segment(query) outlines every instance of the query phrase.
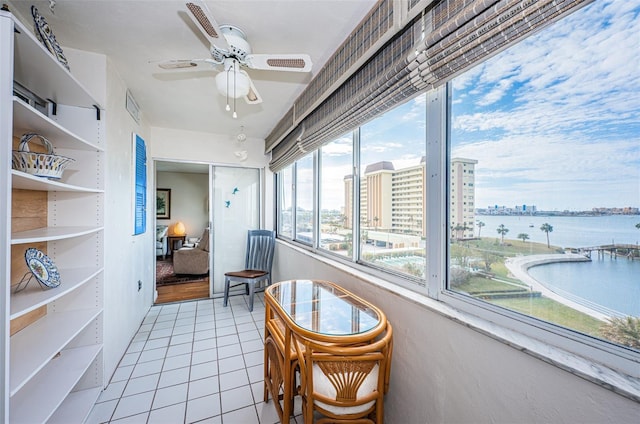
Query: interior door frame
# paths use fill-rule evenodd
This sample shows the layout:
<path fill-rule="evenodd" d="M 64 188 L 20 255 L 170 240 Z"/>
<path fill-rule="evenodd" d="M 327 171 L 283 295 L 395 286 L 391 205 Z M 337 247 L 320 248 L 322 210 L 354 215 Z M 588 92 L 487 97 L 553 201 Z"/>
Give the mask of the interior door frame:
<path fill-rule="evenodd" d="M 265 182 L 265 168 L 257 166 L 245 166 L 233 164 L 175 159 L 170 158 L 152 157 L 153 166 L 152 181 L 151 187 L 153 192 L 148 199 L 154 199 L 157 186 L 157 172 L 163 172 L 158 170 L 158 162 L 163 162 L 174 163 L 184 165 L 206 166 L 208 175 L 208 225 L 210 229 L 209 246 L 209 298 L 219 298 L 223 296 L 223 292 L 218 293 L 214 292 L 214 275 L 215 251 L 213 227 L 214 219 L 213 197 L 214 183 L 214 172 L 215 168 L 236 168 L 257 170 L 258 176 L 258 224 L 259 228 L 265 228 L 264 198 Z M 153 222 L 153 263 L 155 263 L 155 229 L 157 225 L 156 210 L 156 204 L 153 202 L 150 221 Z M 155 304 L 158 295 L 156 285 L 156 269 L 154 265 L 153 270 L 153 282 L 154 286 L 152 304 Z"/>
<path fill-rule="evenodd" d="M 207 179 L 207 194 L 209 201 L 207 219 L 210 228 L 212 222 L 211 217 L 211 196 L 212 188 L 211 184 L 212 178 L 211 174 L 212 170 L 211 165 L 209 162 L 162 158 L 153 157 L 152 192 L 148 199 L 155 199 L 155 194 L 158 187 L 157 178 L 158 172 L 168 172 L 158 170 L 158 162 L 163 162 L 179 164 L 182 166 L 189 166 L 206 167 Z M 155 230 L 157 225 L 156 210 L 156 203 L 153 201 L 151 214 L 153 225 L 153 263 L 155 264 L 156 259 L 155 252 Z M 213 282 L 213 255 L 209 254 L 209 294 L 211 294 Z M 152 304 L 155 304 L 158 296 L 156 284 L 156 268 L 154 265 L 153 269 L 153 282 L 154 286 Z M 210 236 L 209 241 L 210 252 L 211 251 L 212 239 Z"/>

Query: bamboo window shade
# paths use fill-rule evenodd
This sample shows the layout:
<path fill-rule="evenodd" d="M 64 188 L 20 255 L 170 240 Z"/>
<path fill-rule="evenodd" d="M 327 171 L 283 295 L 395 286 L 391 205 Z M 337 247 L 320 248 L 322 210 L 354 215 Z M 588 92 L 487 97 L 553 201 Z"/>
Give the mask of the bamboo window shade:
<path fill-rule="evenodd" d="M 448 81 L 458 74 L 481 62 L 566 15 L 589 3 L 594 0 L 445 0 L 437 3 L 428 13 L 431 17 L 433 29 L 415 49 L 420 52 L 410 64 L 412 82 L 421 89 L 436 87 Z"/>
<path fill-rule="evenodd" d="M 568 14 L 594 0 L 450 0 L 395 2 L 381 0 L 375 10 L 384 10 L 386 18 L 365 19 L 316 77 L 266 140 L 267 151 L 272 150 L 271 170 L 277 172 L 325 144 L 365 123 L 426 90 L 442 85 L 457 75 Z M 398 32 L 363 65 L 318 105 L 301 117 L 302 112 L 295 113 L 296 108 L 303 110 L 333 82 L 339 80 L 340 72 L 346 72 L 350 64 L 363 54 L 363 48 L 358 46 L 358 42 L 369 43 L 391 30 Z M 392 29 L 390 22 L 394 19 L 393 4 L 403 4 L 407 7 L 422 8 L 415 18 L 401 29 Z M 384 26 L 376 29 L 374 23 Z M 368 38 L 363 32 L 371 34 Z"/>
<path fill-rule="evenodd" d="M 394 30 L 394 9 L 393 0 L 380 0 L 341 45 L 317 74 L 297 99 L 292 107 L 283 117 L 265 140 L 266 152 L 271 151 L 289 132 L 297 132 L 295 128 L 301 120 L 316 108 L 318 103 L 338 88 L 371 54 Z"/>

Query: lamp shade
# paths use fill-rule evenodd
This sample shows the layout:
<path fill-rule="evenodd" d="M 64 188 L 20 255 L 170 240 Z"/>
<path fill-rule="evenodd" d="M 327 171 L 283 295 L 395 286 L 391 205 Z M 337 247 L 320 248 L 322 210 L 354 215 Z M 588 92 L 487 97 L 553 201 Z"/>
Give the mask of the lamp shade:
<path fill-rule="evenodd" d="M 233 98 L 238 98 L 245 97 L 249 92 L 251 84 L 248 76 L 243 71 L 232 68 L 226 71 L 218 73 L 215 78 L 217 90 L 223 95 Z"/>
<path fill-rule="evenodd" d="M 186 231 L 185 227 L 183 223 L 179 221 L 174 226 L 173 231 L 175 235 L 185 235 Z"/>

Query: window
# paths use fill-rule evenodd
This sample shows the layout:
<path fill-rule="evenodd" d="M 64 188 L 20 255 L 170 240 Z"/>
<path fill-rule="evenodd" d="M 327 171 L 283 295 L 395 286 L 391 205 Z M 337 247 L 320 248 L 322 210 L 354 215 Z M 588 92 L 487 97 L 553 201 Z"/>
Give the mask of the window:
<path fill-rule="evenodd" d="M 353 226 L 353 139 L 351 135 L 347 135 L 323 146 L 320 150 L 319 188 L 320 192 L 320 235 L 319 246 L 334 253 L 352 258 L 353 250 L 352 236 Z"/>
<path fill-rule="evenodd" d="M 355 130 L 352 137 L 340 137 L 318 150 L 315 170 L 311 154 L 278 173 L 280 236 L 291 237 L 291 224 L 296 228 L 296 239 L 322 255 L 335 254 L 358 260 L 351 266 L 383 275 L 385 279 L 510 328 L 638 377 L 639 338 L 617 338 L 624 329 L 624 320 L 611 324 L 616 317 L 635 316 L 630 326 L 640 326 L 640 287 L 637 283 L 640 272 L 640 181 L 637 174 L 640 167 L 640 51 L 637 34 L 640 30 L 640 7 L 628 3 L 603 0 L 591 4 L 505 50 L 453 80 L 391 110 Z M 533 259 L 567 261 L 530 267 Z M 447 268 L 447 278 L 441 278 L 440 267 Z M 290 187 L 293 182 L 297 190 L 293 197 Z M 439 142 L 446 133 L 447 144 Z"/>
<path fill-rule="evenodd" d="M 362 126 L 360 130 L 360 261 L 381 268 L 423 279 L 425 275 L 425 209 L 424 205 L 426 153 L 425 130 L 425 96 L 421 95 Z"/>
<path fill-rule="evenodd" d="M 314 182 L 313 154 L 309 154 L 300 160 L 296 162 L 295 171 L 295 190 L 296 194 L 295 215 L 295 229 L 296 227 L 295 239 L 302 242 L 309 244 L 313 243 L 313 212 L 314 204 L 313 200 L 314 196 Z"/>
<path fill-rule="evenodd" d="M 293 220 L 292 210 L 293 200 L 293 166 L 289 166 L 278 173 L 277 185 L 278 189 L 278 198 L 277 200 L 279 205 L 278 214 L 278 235 L 292 238 L 293 234 L 292 230 Z"/>
<path fill-rule="evenodd" d="M 483 64 L 456 78 L 452 83 L 450 160 L 451 184 L 466 184 L 466 194 L 478 208 L 463 210 L 461 192 L 450 191 L 449 290 L 592 336 L 638 348 L 640 340 L 624 337 L 624 316 L 640 317 L 640 251 L 637 244 L 640 237 L 640 179 L 640 102 L 637 94 L 640 90 L 640 50 L 638 46 L 638 23 L 638 12 L 623 2 L 596 2 L 503 52 Z"/>

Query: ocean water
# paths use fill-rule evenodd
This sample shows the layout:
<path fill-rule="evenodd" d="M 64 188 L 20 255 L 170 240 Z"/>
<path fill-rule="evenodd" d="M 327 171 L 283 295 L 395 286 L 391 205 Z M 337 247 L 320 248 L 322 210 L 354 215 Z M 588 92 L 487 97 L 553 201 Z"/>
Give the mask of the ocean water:
<path fill-rule="evenodd" d="M 612 259 L 608 255 L 601 259 L 597 259 L 597 255 L 592 255 L 592 262 L 566 263 L 558 263 L 536 266 L 529 269 L 529 274 L 539 281 L 566 291 L 590 301 L 625 314 L 640 317 L 640 260 L 631 261 L 623 258 Z"/>
<path fill-rule="evenodd" d="M 601 260 L 594 251 L 591 262 L 549 264 L 530 268 L 529 272 L 535 279 L 606 307 L 628 315 L 640 316 L 640 260 L 631 261 L 623 258 L 613 259 L 607 255 Z M 546 243 L 546 234 L 539 229 L 544 222 L 553 226 L 553 231 L 549 233 L 550 245 L 565 247 L 584 247 L 615 243 L 638 245 L 640 240 L 640 229 L 635 228 L 635 224 L 640 223 L 640 216 L 562 217 L 539 217 L 476 216 L 476 221 L 484 222 L 481 233 L 482 237 L 499 237 L 496 229 L 501 223 L 509 230 L 504 239 L 515 239 L 519 233 L 527 233 L 530 241 Z"/>
<path fill-rule="evenodd" d="M 476 215 L 476 222 L 481 221 L 485 223 L 480 235 L 484 237 L 500 237 L 496 230 L 500 224 L 504 224 L 509 231 L 504 238 L 517 240 L 518 233 L 525 233 L 529 235 L 529 241 L 546 243 L 546 233 L 540 230 L 541 224 L 548 223 L 553 227 L 553 231 L 549 233 L 549 241 L 551 245 L 563 247 L 583 247 L 616 243 L 617 244 L 640 244 L 640 229 L 635 228 L 636 223 L 640 223 L 640 215 L 619 215 L 588 217 L 557 217 L 535 216 L 531 217 L 523 216 L 492 216 Z M 474 234 L 478 235 L 478 227 L 476 226 Z"/>

